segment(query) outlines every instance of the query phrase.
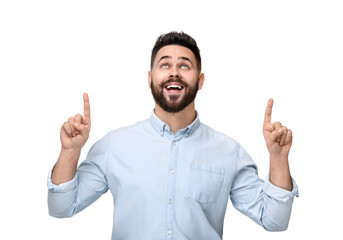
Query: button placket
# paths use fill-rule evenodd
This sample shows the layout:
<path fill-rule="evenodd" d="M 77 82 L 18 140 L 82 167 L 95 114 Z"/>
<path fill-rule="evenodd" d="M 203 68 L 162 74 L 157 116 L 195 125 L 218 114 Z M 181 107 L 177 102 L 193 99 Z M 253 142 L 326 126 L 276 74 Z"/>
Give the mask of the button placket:
<path fill-rule="evenodd" d="M 165 230 L 168 237 L 168 238 L 172 236 L 173 236 L 174 224 L 174 209 L 175 203 L 174 205 L 175 197 L 175 191 L 176 173 L 175 169 L 177 160 L 177 140 L 173 139 L 171 139 L 170 151 L 168 179 L 167 191 L 166 208 L 166 221 Z"/>

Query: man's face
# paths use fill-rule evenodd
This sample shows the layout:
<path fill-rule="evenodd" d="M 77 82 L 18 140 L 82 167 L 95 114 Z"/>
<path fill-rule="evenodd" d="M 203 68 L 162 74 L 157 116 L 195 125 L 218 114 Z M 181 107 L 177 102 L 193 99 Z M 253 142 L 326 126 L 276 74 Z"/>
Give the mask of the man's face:
<path fill-rule="evenodd" d="M 199 73 L 197 67 L 195 57 L 191 50 L 185 47 L 177 45 L 168 45 L 159 50 L 154 61 L 152 72 L 149 72 L 149 85 L 156 103 L 166 112 L 173 112 L 173 113 L 181 111 L 194 101 L 197 93 L 202 87 L 204 79 L 204 75 Z"/>

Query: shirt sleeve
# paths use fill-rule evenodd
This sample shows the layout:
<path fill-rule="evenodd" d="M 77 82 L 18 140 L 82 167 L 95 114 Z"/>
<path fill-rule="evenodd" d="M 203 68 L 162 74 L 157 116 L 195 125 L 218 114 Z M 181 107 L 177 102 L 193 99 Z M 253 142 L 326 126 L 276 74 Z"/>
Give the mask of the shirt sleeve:
<path fill-rule="evenodd" d="M 237 159 L 236 172 L 235 178 L 234 178 L 230 194 L 231 200 L 235 208 L 269 231 L 283 231 L 287 229 L 290 218 L 294 197 L 294 196 L 298 196 L 298 186 L 292 178 L 293 187 L 293 191 L 287 191 L 272 184 L 269 180 L 268 175 L 265 181 L 259 178 L 257 167 L 249 155 L 243 148 L 239 146 L 239 151 Z"/>
<path fill-rule="evenodd" d="M 107 176 L 108 141 L 109 141 L 107 136 L 106 136 L 94 144 L 91 148 L 86 158 L 86 160 L 81 163 L 73 179 L 67 182 L 56 185 L 52 183 L 51 178 L 52 170 L 50 170 L 48 177 L 48 202 L 49 214 L 54 217 L 61 218 L 70 217 L 81 211 L 98 199 L 100 196 L 108 191 Z"/>

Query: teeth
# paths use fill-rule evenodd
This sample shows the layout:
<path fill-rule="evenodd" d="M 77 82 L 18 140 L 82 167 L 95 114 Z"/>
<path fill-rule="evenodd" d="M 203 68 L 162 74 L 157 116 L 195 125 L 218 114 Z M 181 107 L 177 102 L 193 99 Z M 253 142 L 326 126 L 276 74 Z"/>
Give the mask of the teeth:
<path fill-rule="evenodd" d="M 177 85 L 171 85 L 167 86 L 168 91 L 170 88 L 177 88 L 181 90 L 183 88 L 181 86 Z"/>

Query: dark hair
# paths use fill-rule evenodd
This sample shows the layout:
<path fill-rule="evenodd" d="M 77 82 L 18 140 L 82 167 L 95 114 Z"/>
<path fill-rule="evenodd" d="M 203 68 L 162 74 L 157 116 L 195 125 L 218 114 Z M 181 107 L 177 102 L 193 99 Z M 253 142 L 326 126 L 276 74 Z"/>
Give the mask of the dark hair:
<path fill-rule="evenodd" d="M 200 51 L 197 45 L 195 40 L 190 36 L 183 32 L 179 32 L 173 31 L 166 34 L 163 34 L 157 38 L 156 42 L 152 50 L 151 59 L 151 69 L 153 68 L 153 64 L 156 57 L 158 51 L 163 47 L 169 45 L 179 45 L 187 48 L 191 50 L 193 53 L 195 57 L 199 74 L 201 71 L 201 60 Z"/>

